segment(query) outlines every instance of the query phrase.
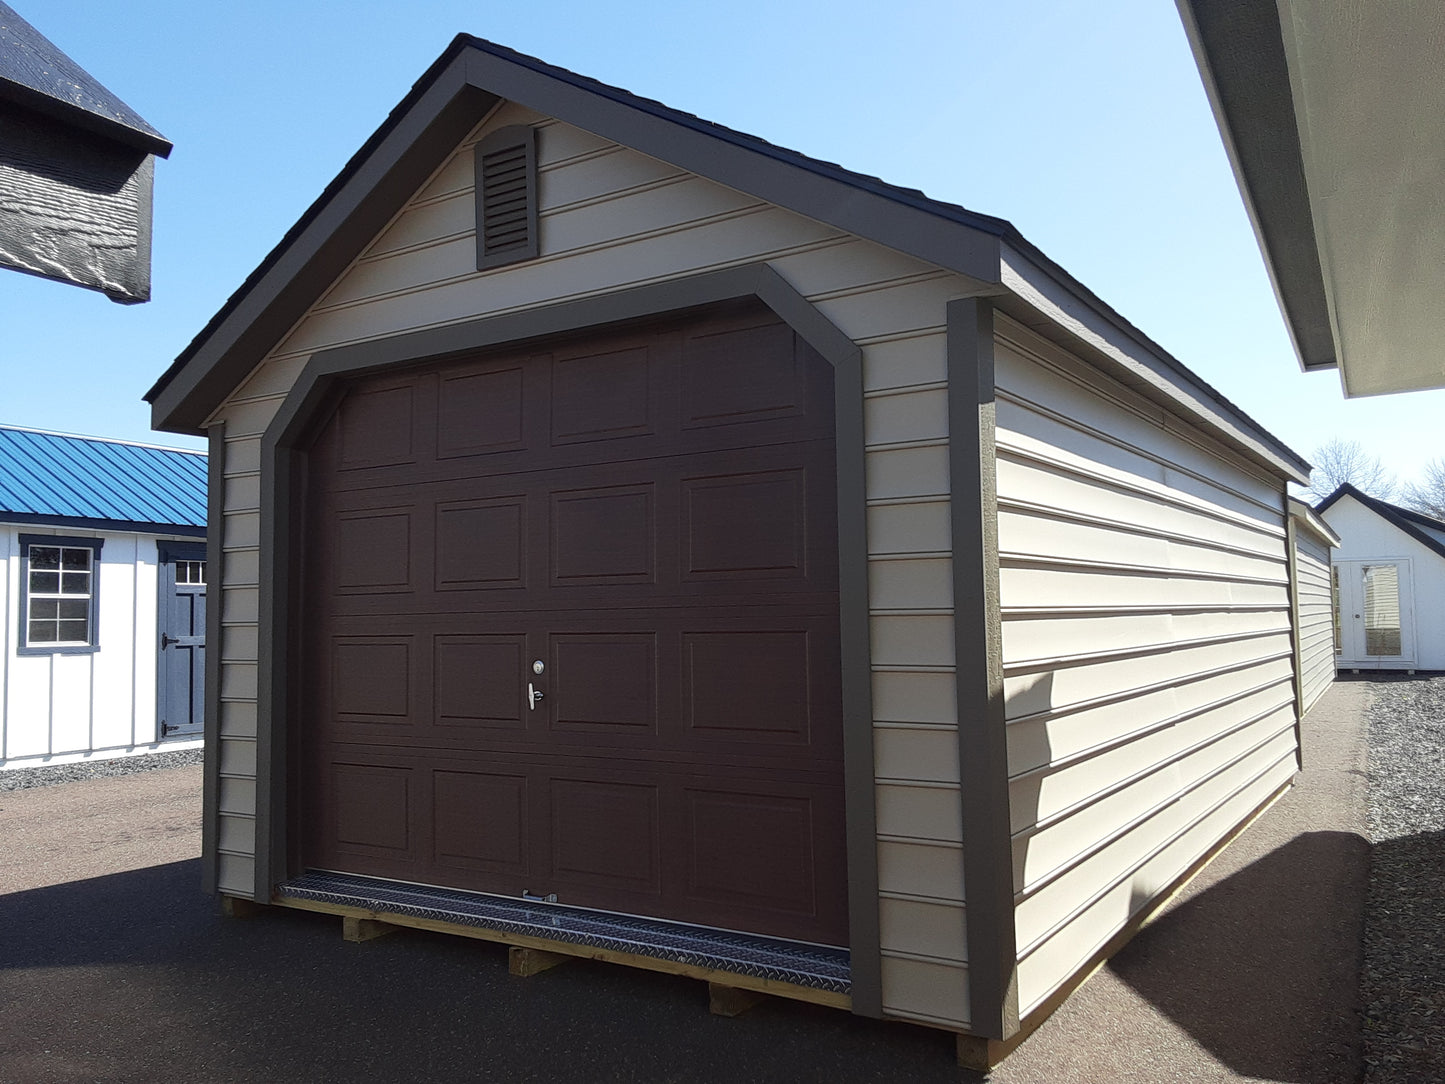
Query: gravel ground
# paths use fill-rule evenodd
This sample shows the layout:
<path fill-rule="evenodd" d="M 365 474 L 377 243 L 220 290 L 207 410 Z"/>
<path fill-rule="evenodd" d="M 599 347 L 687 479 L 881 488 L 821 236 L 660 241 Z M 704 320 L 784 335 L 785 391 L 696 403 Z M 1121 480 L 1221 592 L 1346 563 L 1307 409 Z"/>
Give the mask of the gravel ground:
<path fill-rule="evenodd" d="M 89 761 L 15 769 L 0 772 L 0 792 L 19 790 L 53 785 L 80 780 L 133 774 L 166 768 L 173 768 L 203 763 L 203 751 L 199 748 Z"/>
<path fill-rule="evenodd" d="M 1364 959 L 1361 986 L 1366 1084 L 1433 1084 L 1445 1078 L 1445 676 L 1410 677 L 1375 678 L 1375 695 L 1369 711 L 1370 781 L 1369 824 L 1374 847 L 1366 909 Z"/>

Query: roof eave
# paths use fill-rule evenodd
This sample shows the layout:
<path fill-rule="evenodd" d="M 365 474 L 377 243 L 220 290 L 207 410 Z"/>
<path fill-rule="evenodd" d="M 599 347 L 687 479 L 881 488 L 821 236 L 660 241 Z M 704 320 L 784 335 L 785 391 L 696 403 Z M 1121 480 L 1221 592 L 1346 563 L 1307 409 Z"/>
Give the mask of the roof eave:
<path fill-rule="evenodd" d="M 149 155 L 167 158 L 173 146 L 145 120 L 6 3 L 0 0 L 0 101 L 8 101 L 56 119 L 69 126 L 93 132 Z"/>
<path fill-rule="evenodd" d="M 1339 368 L 1339 354 L 1326 283 L 1320 262 L 1286 55 L 1275 3 L 1245 0 L 1176 0 L 1207 96 L 1301 369 L 1307 372 Z"/>
<path fill-rule="evenodd" d="M 0 510 L 0 524 L 18 527 L 50 527 L 92 531 L 134 534 L 176 535 L 203 538 L 206 532 L 206 524 L 174 523 L 145 520 L 133 520 L 97 517 L 65 516 L 42 512 L 34 513 L 15 512 Z"/>
<path fill-rule="evenodd" d="M 1250 459 L 1273 473 L 1307 485 L 1311 468 L 1307 462 L 1147 336 L 1023 238 L 1013 236 L 1003 248 L 1003 280 L 1011 293 L 997 302 L 999 307 L 1035 330 L 1082 357 L 1138 393 L 1203 426 Z"/>
<path fill-rule="evenodd" d="M 0 78 L 0 100 L 8 101 L 57 120 L 70 127 L 99 135 L 143 153 L 167 159 L 173 149 L 173 144 L 157 133 L 136 128 L 8 79 Z"/>
<path fill-rule="evenodd" d="M 1287 503 L 1290 514 L 1295 518 L 1300 525 L 1308 530 L 1332 549 L 1341 546 L 1341 538 L 1320 516 L 1307 502 L 1295 497 L 1289 497 Z"/>

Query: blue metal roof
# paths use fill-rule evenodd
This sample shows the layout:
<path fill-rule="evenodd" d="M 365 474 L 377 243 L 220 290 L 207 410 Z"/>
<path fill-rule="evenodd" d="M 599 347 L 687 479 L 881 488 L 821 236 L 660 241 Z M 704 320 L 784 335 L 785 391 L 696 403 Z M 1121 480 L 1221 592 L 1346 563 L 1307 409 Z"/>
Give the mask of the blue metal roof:
<path fill-rule="evenodd" d="M 0 521 L 38 522 L 43 519 L 104 521 L 108 523 L 191 528 L 205 528 L 207 513 L 207 456 L 202 453 L 96 438 L 0 426 Z"/>

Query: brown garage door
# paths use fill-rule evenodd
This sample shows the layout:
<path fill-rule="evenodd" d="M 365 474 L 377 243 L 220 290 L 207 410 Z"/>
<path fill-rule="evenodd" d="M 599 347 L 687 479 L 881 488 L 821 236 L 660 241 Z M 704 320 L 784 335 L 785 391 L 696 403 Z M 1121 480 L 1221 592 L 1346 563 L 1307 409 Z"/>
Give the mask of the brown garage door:
<path fill-rule="evenodd" d="M 832 368 L 761 305 L 735 305 L 690 317 L 353 382 L 310 450 L 303 496 L 306 636 L 295 670 L 305 694 L 301 816 L 306 866 L 511 895 L 556 893 L 560 902 L 833 944 L 847 944 L 842 775 Z"/>

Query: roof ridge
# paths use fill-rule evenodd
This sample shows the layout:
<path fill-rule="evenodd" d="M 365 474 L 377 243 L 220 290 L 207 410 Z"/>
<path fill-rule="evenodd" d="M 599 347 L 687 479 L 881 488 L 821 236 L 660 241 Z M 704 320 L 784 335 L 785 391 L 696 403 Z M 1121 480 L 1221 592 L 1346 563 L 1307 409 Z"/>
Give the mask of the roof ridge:
<path fill-rule="evenodd" d="M 459 33 L 453 44 L 460 41 L 502 59 L 540 71 L 584 89 L 668 119 L 679 121 L 714 136 L 825 175 L 834 174 L 856 185 L 860 182 L 894 198 L 936 213 L 940 210 L 952 210 L 961 221 L 1002 237 L 1017 234 L 1016 227 L 1006 219 L 971 210 L 961 204 L 935 198 L 920 189 L 895 184 L 875 175 L 860 172 L 837 163 L 818 158 L 661 102 L 474 35 Z"/>

